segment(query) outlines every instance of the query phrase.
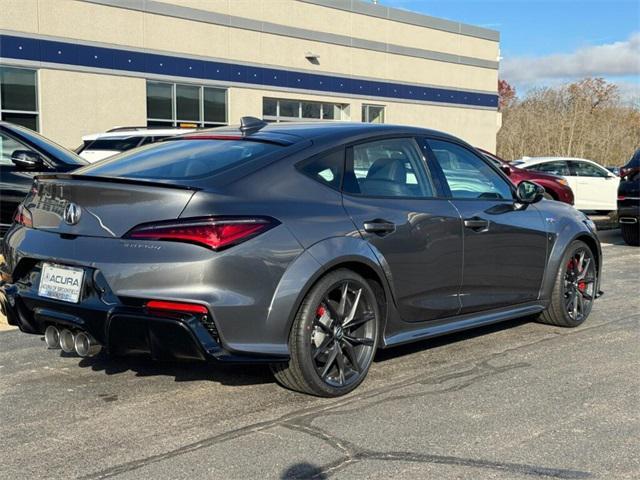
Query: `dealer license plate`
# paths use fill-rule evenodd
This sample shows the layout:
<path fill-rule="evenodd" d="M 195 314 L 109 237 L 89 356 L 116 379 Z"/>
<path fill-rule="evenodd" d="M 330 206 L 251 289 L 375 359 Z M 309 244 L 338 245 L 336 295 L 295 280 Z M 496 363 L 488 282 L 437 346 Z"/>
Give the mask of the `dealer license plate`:
<path fill-rule="evenodd" d="M 72 303 L 77 303 L 79 299 L 83 282 L 84 270 L 79 268 L 44 263 L 42 269 L 38 293 L 39 296 L 60 300 Z"/>

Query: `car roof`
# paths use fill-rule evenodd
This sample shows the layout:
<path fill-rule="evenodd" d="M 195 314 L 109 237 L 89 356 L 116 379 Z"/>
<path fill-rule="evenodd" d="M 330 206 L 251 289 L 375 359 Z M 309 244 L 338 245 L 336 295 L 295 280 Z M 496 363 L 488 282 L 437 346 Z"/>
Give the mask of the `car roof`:
<path fill-rule="evenodd" d="M 545 157 L 523 157 L 513 161 L 523 165 L 532 165 L 541 163 L 545 163 L 553 161 L 565 161 L 569 160 L 574 161 L 584 161 L 597 164 L 598 163 L 588 159 L 573 157 L 561 157 L 547 156 Z"/>
<path fill-rule="evenodd" d="M 91 141 L 104 138 L 113 139 L 125 139 L 138 137 L 155 136 L 172 136 L 195 131 L 195 129 L 177 128 L 155 128 L 151 129 L 147 129 L 125 130 L 96 133 L 82 136 L 82 141 Z"/>
<path fill-rule="evenodd" d="M 293 141 L 330 139 L 336 142 L 342 142 L 362 136 L 379 135 L 420 135 L 435 136 L 460 142 L 462 140 L 443 132 L 412 126 L 385 124 L 378 124 L 344 121 L 316 121 L 314 122 L 294 122 L 268 123 L 255 132 L 245 134 L 257 140 L 282 139 L 288 139 Z M 202 129 L 190 135 L 192 137 L 214 135 L 228 135 L 232 136 L 240 134 L 238 126 L 227 126 L 210 129 Z"/>

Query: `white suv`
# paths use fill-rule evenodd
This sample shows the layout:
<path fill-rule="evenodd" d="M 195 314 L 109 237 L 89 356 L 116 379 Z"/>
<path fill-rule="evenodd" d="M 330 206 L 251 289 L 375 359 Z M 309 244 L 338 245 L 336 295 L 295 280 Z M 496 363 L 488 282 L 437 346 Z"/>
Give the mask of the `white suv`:
<path fill-rule="evenodd" d="M 170 137 L 194 131 L 194 129 L 178 128 L 159 128 L 137 127 L 117 127 L 102 133 L 87 135 L 82 137 L 83 144 L 75 150 L 80 156 L 89 162 L 93 163 L 116 154 Z"/>

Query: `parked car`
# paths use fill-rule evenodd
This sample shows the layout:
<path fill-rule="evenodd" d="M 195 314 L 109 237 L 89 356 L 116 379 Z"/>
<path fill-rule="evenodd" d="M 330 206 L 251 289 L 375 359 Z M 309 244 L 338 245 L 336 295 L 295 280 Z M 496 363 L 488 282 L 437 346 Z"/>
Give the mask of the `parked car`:
<path fill-rule="evenodd" d="M 538 184 L 545 188 L 545 198 L 560 201 L 572 205 L 574 204 L 574 194 L 566 179 L 557 175 L 522 169 L 515 166 L 495 155 L 482 149 L 477 148 L 482 154 L 500 168 L 516 186 L 522 181 L 527 180 Z"/>
<path fill-rule="evenodd" d="M 107 131 L 107 132 L 88 135 L 82 137 L 83 144 L 76 149 L 76 153 L 89 162 L 93 163 L 103 159 L 134 148 L 159 141 L 177 135 L 187 133 L 194 129 L 176 128 L 123 127 L 118 127 Z"/>
<path fill-rule="evenodd" d="M 88 163 L 69 150 L 56 144 L 33 131 L 24 127 L 5 122 L 0 122 L 0 198 L 0 238 L 8 230 L 13 220 L 13 216 L 20 202 L 24 199 L 32 185 L 34 176 L 39 173 L 49 172 L 68 172 Z"/>
<path fill-rule="evenodd" d="M 638 149 L 627 164 L 620 169 L 621 180 L 618 191 L 618 218 L 623 238 L 628 245 L 640 246 L 640 149 Z"/>
<path fill-rule="evenodd" d="M 468 145 L 453 136 L 425 129 L 381 124 L 351 123 L 268 124 L 258 119 L 244 118 L 240 127 L 197 132 L 141 148 L 83 168 L 71 175 L 46 175 L 38 177 L 2 247 L 11 281 L 4 285 L 3 305 L 9 321 L 27 333 L 44 334 L 48 346 L 84 356 L 96 355 L 103 347 L 115 354 L 148 352 L 153 358 L 208 359 L 269 363 L 278 381 L 288 388 L 320 396 L 340 396 L 356 388 L 366 377 L 376 350 L 521 316 L 537 315 L 542 322 L 571 328 L 585 321 L 599 292 L 601 250 L 594 224 L 582 213 L 561 202 L 541 202 L 543 188 L 525 180 L 516 188 L 500 170 Z M 440 162 L 445 152 L 452 162 L 445 169 Z M 457 184 L 457 169 L 466 180 Z"/>
<path fill-rule="evenodd" d="M 512 162 L 513 166 L 532 171 L 550 173 L 564 177 L 573 191 L 575 199 L 574 204 L 577 209 L 585 211 L 597 211 L 603 213 L 608 213 L 616 210 L 616 199 L 618 186 L 620 179 L 605 168 L 590 160 L 575 158 L 551 157 L 525 157 Z"/>

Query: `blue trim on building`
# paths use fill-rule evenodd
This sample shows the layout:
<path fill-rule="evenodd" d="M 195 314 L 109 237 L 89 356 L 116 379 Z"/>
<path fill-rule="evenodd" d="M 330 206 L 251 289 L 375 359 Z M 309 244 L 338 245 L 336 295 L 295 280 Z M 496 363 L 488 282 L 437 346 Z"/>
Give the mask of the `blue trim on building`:
<path fill-rule="evenodd" d="M 391 100 L 406 100 L 496 108 L 498 104 L 498 95 L 440 88 L 352 78 L 230 63 L 186 58 L 176 56 L 130 51 L 121 49 L 6 35 L 0 35 L 0 58 L 5 58 L 124 71 L 227 82 L 231 82 L 253 86 L 276 87 L 304 91 L 311 90 L 348 95 L 357 95 L 387 98 Z"/>

